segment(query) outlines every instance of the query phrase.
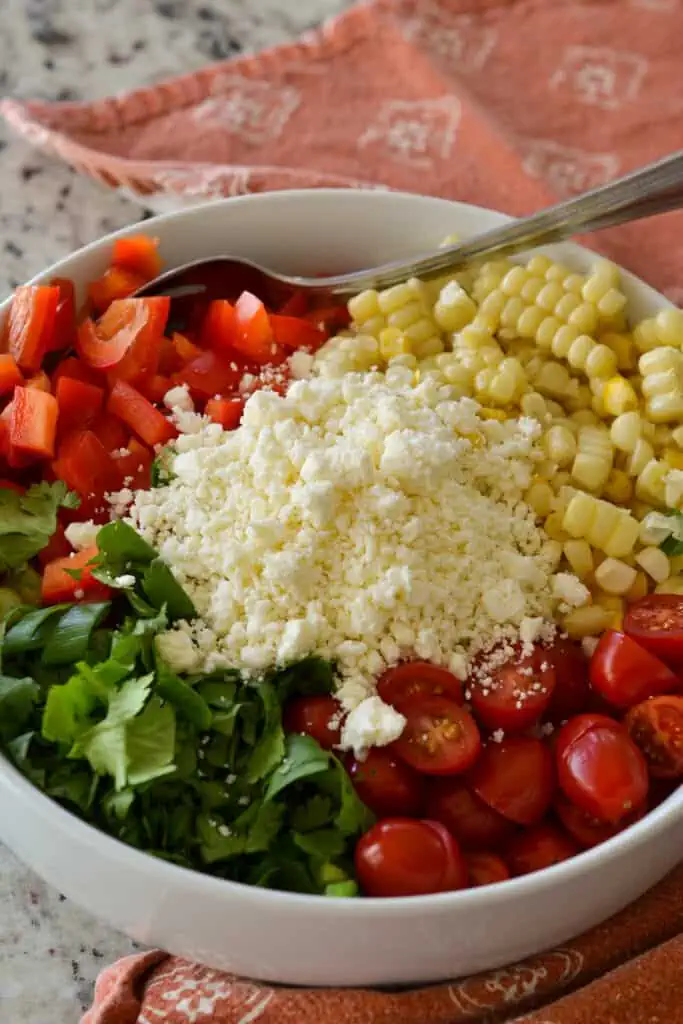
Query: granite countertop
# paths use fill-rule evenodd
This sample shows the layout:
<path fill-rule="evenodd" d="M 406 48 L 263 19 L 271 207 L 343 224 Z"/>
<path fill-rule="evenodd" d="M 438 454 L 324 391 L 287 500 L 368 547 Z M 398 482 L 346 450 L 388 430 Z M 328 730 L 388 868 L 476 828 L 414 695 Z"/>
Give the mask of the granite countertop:
<path fill-rule="evenodd" d="M 0 27 L 0 94 L 55 100 L 92 99 L 147 84 L 239 53 L 286 41 L 350 5 L 342 0 L 196 0 L 81 0 L 77 5 L 66 0 L 3 0 Z M 135 944 L 85 913 L 43 883 L 0 846 L 0 1020 L 17 1024 L 76 1024 L 83 1008 L 90 1002 L 95 977 L 104 964 L 132 951 Z M 132 202 L 78 177 L 69 169 L 12 138 L 0 124 L 0 296 L 47 265 L 100 236 L 150 214 Z"/>

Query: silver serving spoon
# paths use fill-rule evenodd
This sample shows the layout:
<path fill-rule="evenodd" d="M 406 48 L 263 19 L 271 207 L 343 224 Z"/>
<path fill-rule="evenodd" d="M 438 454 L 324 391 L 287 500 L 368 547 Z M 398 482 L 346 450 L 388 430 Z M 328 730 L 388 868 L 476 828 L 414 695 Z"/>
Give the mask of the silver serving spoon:
<path fill-rule="evenodd" d="M 411 277 L 430 279 L 458 269 L 483 257 L 503 257 L 536 247 L 680 208 L 683 204 L 683 150 L 612 182 L 527 217 L 516 220 L 468 240 L 410 260 L 400 260 L 367 270 L 320 278 L 294 276 L 277 273 L 247 260 L 228 255 L 203 259 L 169 270 L 136 292 L 140 296 L 164 294 L 175 300 L 234 296 L 246 288 L 275 308 L 295 292 L 304 292 L 317 302 L 341 300 L 369 288 L 385 288 Z"/>

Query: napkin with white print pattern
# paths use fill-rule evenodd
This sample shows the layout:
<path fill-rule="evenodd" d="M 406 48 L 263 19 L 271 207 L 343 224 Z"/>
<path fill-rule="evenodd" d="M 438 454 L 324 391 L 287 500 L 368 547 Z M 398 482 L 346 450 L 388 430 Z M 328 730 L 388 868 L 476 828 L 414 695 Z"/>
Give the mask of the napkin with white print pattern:
<path fill-rule="evenodd" d="M 321 1024 L 514 1024 L 645 1024 L 683 1024 L 683 866 L 629 908 L 566 946 L 511 966 L 472 977 L 396 992 L 292 988 L 263 984 L 187 962 L 158 951 L 127 957 L 105 971 L 98 980 L 93 1008 L 85 1014 L 81 1024 Z M 537 913 L 552 913 L 552 907 L 539 905 Z"/>
<path fill-rule="evenodd" d="M 0 110 L 18 132 L 104 183 L 137 195 L 154 208 L 169 208 L 175 202 L 275 189 L 324 186 L 383 187 L 454 198 L 518 215 L 603 182 L 683 146 L 683 0 L 371 0 L 290 45 L 219 64 L 144 89 L 88 104 L 5 101 Z M 673 214 L 599 235 L 600 249 L 679 302 L 683 302 L 683 214 Z"/>

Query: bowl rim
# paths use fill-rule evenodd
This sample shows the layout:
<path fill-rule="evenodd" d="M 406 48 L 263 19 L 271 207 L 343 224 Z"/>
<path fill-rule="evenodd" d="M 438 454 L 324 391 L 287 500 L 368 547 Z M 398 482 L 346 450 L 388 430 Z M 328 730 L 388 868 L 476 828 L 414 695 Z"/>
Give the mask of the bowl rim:
<path fill-rule="evenodd" d="M 212 898 L 222 900 L 232 895 L 250 899 L 257 903 L 326 916 L 330 908 L 337 915 L 402 918 L 413 915 L 416 910 L 454 912 L 472 907 L 494 911 L 498 906 L 547 892 L 602 864 L 632 855 L 662 835 L 683 813 L 683 784 L 637 822 L 603 843 L 545 869 L 498 884 L 433 894 L 406 897 L 343 899 L 257 887 L 176 864 L 132 846 L 91 825 L 40 790 L 0 750 L 0 786 L 7 788 L 22 802 L 27 802 L 46 831 L 56 828 L 61 832 L 70 832 L 72 839 L 84 848 L 94 849 L 99 855 L 117 857 L 120 867 L 170 889 L 194 887 Z M 293 199 L 320 202 L 332 199 L 356 203 L 385 201 L 385 197 L 429 205 L 439 205 L 487 215 L 494 214 L 502 222 L 515 219 L 498 210 L 443 198 L 386 189 L 321 188 L 274 191 L 219 199 L 154 216 L 102 236 L 50 265 L 25 283 L 34 284 L 58 274 L 59 269 L 79 258 L 95 255 L 115 240 L 132 234 L 153 232 L 171 223 L 190 221 L 207 212 L 240 205 L 285 204 Z M 664 295 L 621 266 L 624 274 L 668 307 L 673 305 Z M 559 245 L 584 254 L 592 251 L 571 241 Z M 0 303 L 1 314 L 11 300 L 11 294 Z"/>

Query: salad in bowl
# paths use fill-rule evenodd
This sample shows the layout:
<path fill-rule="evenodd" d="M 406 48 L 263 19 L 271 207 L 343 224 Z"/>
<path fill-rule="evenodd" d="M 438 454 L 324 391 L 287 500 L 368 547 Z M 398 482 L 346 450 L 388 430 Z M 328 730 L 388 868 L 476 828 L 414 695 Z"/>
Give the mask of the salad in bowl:
<path fill-rule="evenodd" d="M 0 358 L 0 741 L 5 755 L 33 786 L 96 829 L 161 861 L 249 886 L 359 902 L 508 886 L 614 839 L 672 796 L 683 776 L 683 490 L 683 313 L 670 307 L 634 321 L 617 266 L 600 258 L 587 271 L 541 253 L 517 263 L 498 259 L 434 281 L 409 280 L 385 291 L 361 293 L 344 306 L 317 308 L 299 293 L 277 308 L 228 279 L 179 313 L 169 297 L 134 294 L 163 269 L 157 239 L 152 233 L 118 237 L 106 250 L 108 261 L 82 292 L 63 276 L 19 287 L 7 307 Z"/>

